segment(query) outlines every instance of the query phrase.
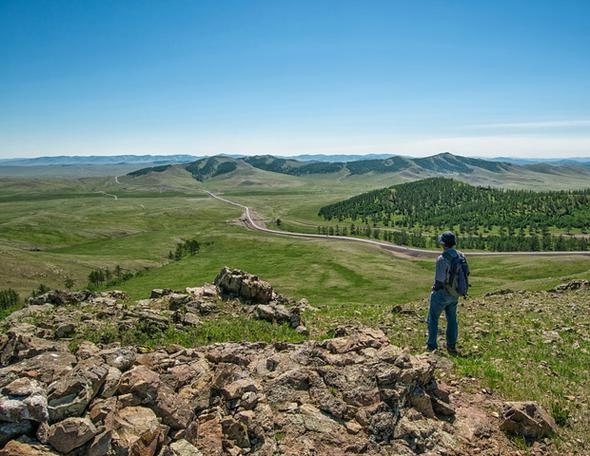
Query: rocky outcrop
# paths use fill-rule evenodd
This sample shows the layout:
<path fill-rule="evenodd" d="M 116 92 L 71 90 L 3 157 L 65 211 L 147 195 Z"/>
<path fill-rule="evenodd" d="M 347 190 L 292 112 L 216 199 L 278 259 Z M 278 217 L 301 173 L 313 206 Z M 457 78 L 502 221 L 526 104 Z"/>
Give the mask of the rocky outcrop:
<path fill-rule="evenodd" d="M 0 365 L 5 365 L 21 359 L 30 359 L 31 347 L 38 353 L 57 350 L 54 340 L 70 340 L 98 332 L 105 327 L 109 333 L 121 333 L 135 331 L 152 335 L 173 328 L 181 330 L 197 327 L 207 318 L 214 318 L 220 311 L 220 307 L 229 306 L 234 314 L 236 310 L 248 318 L 256 318 L 279 324 L 287 324 L 303 335 L 309 334 L 303 323 L 302 312 L 310 307 L 306 300 L 296 301 L 276 293 L 268 283 L 251 274 L 235 269 L 223 268 L 213 284 L 206 284 L 200 287 L 189 287 L 182 291 L 174 291 L 170 289 L 153 289 L 150 298 L 141 300 L 133 307 L 121 302 L 128 298 L 121 290 L 98 293 L 54 290 L 29 300 L 29 305 L 9 316 L 6 321 L 9 328 L 19 334 L 21 338 L 11 338 L 11 345 L 6 345 L 0 353 Z M 128 369 L 130 354 L 113 354 L 113 360 L 104 362 L 120 370 L 126 370 L 118 363 L 126 363 Z M 121 361 L 114 361 L 117 356 Z"/>
<path fill-rule="evenodd" d="M 301 315 L 310 305 L 304 300 L 295 302 L 276 293 L 269 284 L 252 275 L 224 268 L 215 284 L 177 292 L 160 288 L 133 307 L 121 303 L 121 292 L 91 294 L 75 305 L 65 298 L 58 304 L 55 293 L 16 313 L 5 322 L 7 330 L 0 338 L 0 456 L 99 455 L 183 456 L 260 455 L 447 455 L 502 454 L 499 446 L 488 442 L 493 432 L 489 411 L 466 407 L 467 400 L 457 401 L 454 390 L 437 380 L 437 359 L 431 354 L 415 355 L 390 344 L 388 337 L 379 329 L 338 326 L 330 339 L 299 343 L 223 343 L 194 348 L 172 346 L 152 351 L 113 343 L 84 341 L 68 349 L 70 331 L 55 331 L 56 325 L 73 325 L 76 335 L 101 324 L 152 332 L 171 325 L 183 330 L 187 314 L 204 319 L 216 314 L 225 304 L 244 313 L 244 318 L 258 318 L 289 325 L 304 332 Z M 514 403 L 504 411 L 502 430 L 532 439 L 542 438 L 555 430 L 555 422 L 537 405 Z"/>
<path fill-rule="evenodd" d="M 561 293 L 573 290 L 577 290 L 585 288 L 590 288 L 590 280 L 576 279 L 577 280 L 572 280 L 568 282 L 557 286 L 549 291 L 554 292 Z"/>
<path fill-rule="evenodd" d="M 235 269 L 224 267 L 216 277 L 214 283 L 220 289 L 222 293 L 226 295 L 240 298 L 253 303 L 266 304 L 273 300 L 276 300 L 277 296 L 269 282 L 264 281 L 252 274 Z"/>
<path fill-rule="evenodd" d="M 100 347 L 87 344 L 79 350 L 73 366 L 57 378 L 30 377 L 9 365 L 0 369 L 0 376 L 18 371 L 20 375 L 1 390 L 0 419 L 12 429 L 5 437 L 9 454 L 22 444 L 30 454 L 70 454 L 117 454 L 165 455 L 280 454 L 305 455 L 313 448 L 320 454 L 383 454 L 387 452 L 419 453 L 432 449 L 452 448 L 458 444 L 448 427 L 454 409 L 448 398 L 443 409 L 437 406 L 438 386 L 434 378 L 436 363 L 428 356 L 413 356 L 389 343 L 380 330 L 340 328 L 336 332 L 338 337 L 324 341 L 299 344 L 227 343 L 192 349 L 159 350 L 139 355 L 132 347 Z M 18 335 L 11 333 L 7 344 Z"/>
<path fill-rule="evenodd" d="M 307 329 L 303 324 L 301 313 L 308 307 L 307 300 L 302 300 L 296 303 L 288 298 L 277 293 L 269 283 L 256 276 L 240 270 L 224 267 L 217 276 L 214 283 L 220 291 L 222 296 L 239 298 L 244 304 L 253 306 L 253 314 L 256 318 L 280 324 L 286 323 L 303 335 L 308 335 Z"/>

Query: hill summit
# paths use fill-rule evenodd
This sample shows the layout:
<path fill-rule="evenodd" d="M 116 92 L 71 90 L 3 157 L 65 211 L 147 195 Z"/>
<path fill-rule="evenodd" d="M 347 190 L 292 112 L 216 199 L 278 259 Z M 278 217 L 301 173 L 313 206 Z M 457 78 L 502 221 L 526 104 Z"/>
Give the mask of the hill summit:
<path fill-rule="evenodd" d="M 502 418 L 487 409 L 502 408 L 500 400 L 471 393 L 437 379 L 438 358 L 429 354 L 416 356 L 391 344 L 381 329 L 338 326 L 330 339 L 295 344 L 251 342 L 226 343 L 187 348 L 175 345 L 150 351 L 141 346 L 121 345 L 100 337 L 93 343 L 78 336 L 82 334 L 99 333 L 114 325 L 121 334 L 138 330 L 147 334 L 198 325 L 199 319 L 215 313 L 221 301 L 232 301 L 235 309 L 243 314 L 301 327 L 301 310 L 310 308 L 306 301 L 295 302 L 275 292 L 270 284 L 250 274 L 224 267 L 213 283 L 179 292 L 156 288 L 151 297 L 131 306 L 123 304 L 127 296 L 117 291 L 99 293 L 51 291 L 30 301 L 29 306 L 9 316 L 0 345 L 0 441 L 1 455 L 165 455 L 178 456 L 347 454 L 379 455 L 454 454 L 518 454 L 503 432 L 517 433 L 534 440 L 556 431 L 554 420 L 535 403 L 505 403 Z"/>

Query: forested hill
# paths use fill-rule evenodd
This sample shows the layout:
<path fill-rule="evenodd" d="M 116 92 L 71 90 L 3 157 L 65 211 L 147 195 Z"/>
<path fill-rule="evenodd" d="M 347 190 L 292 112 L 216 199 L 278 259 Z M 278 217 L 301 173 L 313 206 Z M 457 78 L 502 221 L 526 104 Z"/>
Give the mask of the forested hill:
<path fill-rule="evenodd" d="M 254 167 L 268 171 L 294 175 L 317 174 L 327 174 L 341 171 L 351 175 L 360 175 L 370 173 L 383 173 L 404 171 L 440 173 L 442 174 L 453 173 L 470 174 L 477 170 L 483 170 L 495 173 L 506 172 L 518 167 L 507 163 L 495 162 L 466 157 L 458 156 L 448 153 L 442 153 L 430 157 L 420 158 L 413 158 L 396 156 L 380 159 L 371 159 L 342 162 L 302 162 L 297 160 L 281 158 L 268 155 L 264 156 L 245 157 L 241 159 Z"/>
<path fill-rule="evenodd" d="M 522 190 L 507 190 L 485 187 L 478 187 L 446 178 L 429 178 L 369 192 L 321 208 L 318 214 L 328 220 L 336 219 L 341 222 L 366 225 L 378 228 L 392 227 L 416 232 L 432 234 L 450 228 L 455 229 L 468 238 L 480 238 L 482 248 L 490 247 L 483 241 L 487 237 L 506 237 L 497 241 L 517 245 L 516 239 L 520 237 L 523 244 L 538 235 L 540 239 L 545 238 L 545 246 L 555 250 L 558 243 L 570 242 L 569 250 L 576 248 L 587 249 L 587 239 L 583 236 L 590 231 L 590 189 L 574 191 L 552 191 L 538 192 Z M 577 232 L 579 237 L 548 239 L 553 235 L 557 235 Z"/>
<path fill-rule="evenodd" d="M 430 157 L 416 158 L 397 156 L 375 159 L 356 160 L 344 162 L 306 161 L 268 155 L 237 157 L 222 155 L 203 158 L 187 164 L 174 165 L 189 171 L 199 182 L 220 176 L 221 178 L 233 176 L 237 173 L 258 170 L 292 176 L 306 176 L 310 175 L 332 177 L 347 177 L 370 176 L 389 174 L 401 176 L 405 181 L 440 176 L 444 177 L 461 176 L 470 181 L 481 183 L 490 183 L 496 186 L 506 182 L 519 182 L 526 178 L 532 182 L 557 181 L 567 178 L 572 188 L 579 187 L 581 183 L 590 178 L 590 167 L 582 166 L 559 166 L 550 164 L 534 165 L 519 165 L 454 155 L 449 153 L 441 153 Z M 153 172 L 161 172 L 163 168 L 159 166 L 135 171 L 128 175 L 136 177 Z"/>

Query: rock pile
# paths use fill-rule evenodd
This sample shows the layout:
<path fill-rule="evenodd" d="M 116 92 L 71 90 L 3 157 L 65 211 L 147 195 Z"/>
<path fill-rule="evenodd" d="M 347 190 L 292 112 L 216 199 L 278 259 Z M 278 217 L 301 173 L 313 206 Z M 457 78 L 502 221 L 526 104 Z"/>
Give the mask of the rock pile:
<path fill-rule="evenodd" d="M 564 284 L 559 285 L 549 291 L 561 293 L 563 292 L 585 288 L 590 288 L 590 280 L 576 279 L 578 280 L 572 280 Z"/>
<path fill-rule="evenodd" d="M 411 455 L 431 450 L 450 453 L 457 445 L 450 425 L 454 412 L 447 393 L 434 379 L 435 364 L 429 356 L 415 357 L 390 344 L 380 330 L 340 328 L 335 339 L 300 344 L 228 343 L 193 349 L 175 348 L 140 354 L 134 347 L 99 347 L 90 343 L 82 344 L 75 354 L 69 353 L 65 344 L 11 331 L 0 344 L 3 362 L 0 371 L 0 445 L 6 445 L 0 454 L 185 455 L 259 454 L 263 455 L 346 454 L 390 454 Z"/>
<path fill-rule="evenodd" d="M 242 302 L 253 306 L 254 314 L 257 318 L 280 324 L 287 323 L 299 333 L 307 335 L 308 331 L 302 323 L 301 313 L 309 305 L 305 299 L 295 303 L 290 299 L 275 292 L 270 284 L 254 275 L 235 269 L 224 267 L 215 279 L 215 283 L 223 296 L 239 298 Z"/>
<path fill-rule="evenodd" d="M 314 455 L 442 455 L 503 454 L 510 445 L 490 419 L 490 413 L 435 378 L 437 358 L 427 354 L 415 356 L 391 344 L 382 330 L 338 326 L 331 339 L 294 344 L 284 343 L 224 343 L 195 348 L 170 347 L 148 352 L 137 347 L 87 341 L 68 347 L 70 338 L 106 324 L 126 329 L 133 327 L 148 331 L 171 327 L 186 328 L 222 311 L 223 305 L 232 302 L 249 316 L 287 323 L 302 332 L 301 310 L 309 306 L 305 299 L 296 303 L 276 293 L 269 284 L 250 274 L 224 267 L 212 285 L 183 290 L 154 289 L 150 297 L 131 308 L 122 292 L 94 293 L 51 292 L 38 298 L 3 322 L 5 331 L 0 337 L 0 456 L 99 455 L 129 456 Z M 534 404 L 508 404 L 503 415 L 502 429 L 531 439 L 540 438 L 556 430 L 554 421 Z"/>
<path fill-rule="evenodd" d="M 92 333 L 106 327 L 120 333 L 136 330 L 149 335 L 164 331 L 171 327 L 178 329 L 194 327 L 202 324 L 202 319 L 215 315 L 227 301 L 235 302 L 235 309 L 247 316 L 281 324 L 286 323 L 303 335 L 309 334 L 303 322 L 302 313 L 309 305 L 304 298 L 297 302 L 275 292 L 270 284 L 253 275 L 235 269 L 223 268 L 215 280 L 215 284 L 207 284 L 201 287 L 187 288 L 181 292 L 168 289 L 153 289 L 149 299 L 140 300 L 133 306 L 125 305 L 126 295 L 119 291 L 97 293 L 54 290 L 28 300 L 28 306 L 10 315 L 7 320 L 8 325 L 46 339 L 67 339 Z"/>

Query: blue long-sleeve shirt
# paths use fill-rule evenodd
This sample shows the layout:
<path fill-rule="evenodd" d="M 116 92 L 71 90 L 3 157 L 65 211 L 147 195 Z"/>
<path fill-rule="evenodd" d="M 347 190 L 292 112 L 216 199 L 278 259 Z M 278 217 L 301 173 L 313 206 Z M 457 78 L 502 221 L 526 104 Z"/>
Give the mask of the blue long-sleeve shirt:
<path fill-rule="evenodd" d="M 447 280 L 450 270 L 450 263 L 442 254 L 438 256 L 436 261 L 435 276 L 434 283 L 432 289 L 436 291 L 437 290 L 444 288 L 444 284 L 448 281 Z M 457 252 L 454 248 L 450 248 L 445 250 L 446 253 L 452 257 L 458 256 Z"/>

